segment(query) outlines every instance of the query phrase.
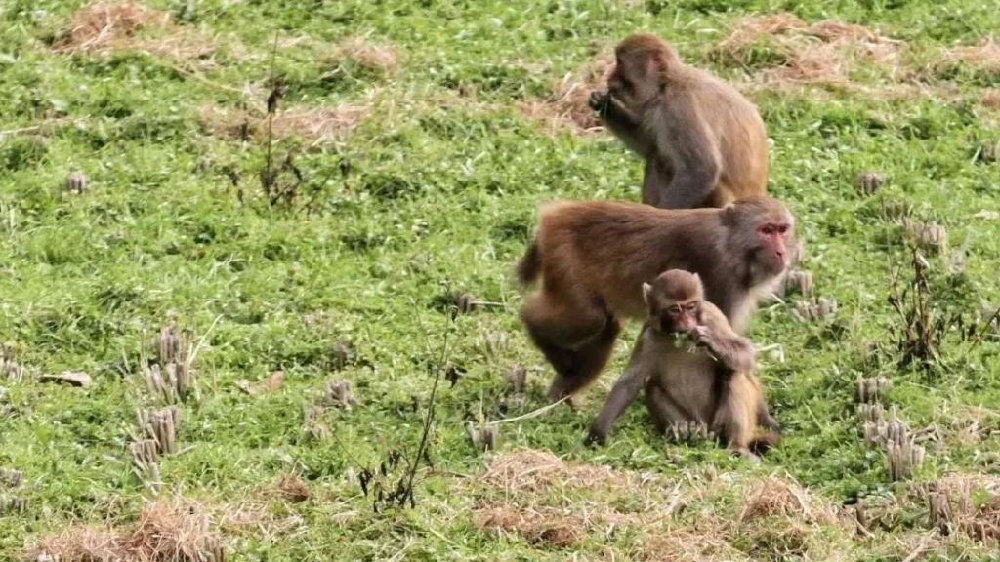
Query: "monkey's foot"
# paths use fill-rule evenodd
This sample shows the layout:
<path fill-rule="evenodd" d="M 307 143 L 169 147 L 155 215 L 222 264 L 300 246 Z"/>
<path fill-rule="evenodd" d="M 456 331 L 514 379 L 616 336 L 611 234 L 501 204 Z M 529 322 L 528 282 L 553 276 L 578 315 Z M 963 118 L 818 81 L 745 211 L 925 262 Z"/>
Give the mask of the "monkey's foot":
<path fill-rule="evenodd" d="M 762 462 L 760 457 L 747 449 L 733 449 L 732 452 L 733 456 L 738 456 L 748 461 L 752 464 L 759 464 Z"/>
<path fill-rule="evenodd" d="M 591 448 L 601 447 L 606 444 L 606 435 L 602 432 L 593 428 L 592 427 L 589 431 L 587 436 L 584 441 L 584 445 Z"/>

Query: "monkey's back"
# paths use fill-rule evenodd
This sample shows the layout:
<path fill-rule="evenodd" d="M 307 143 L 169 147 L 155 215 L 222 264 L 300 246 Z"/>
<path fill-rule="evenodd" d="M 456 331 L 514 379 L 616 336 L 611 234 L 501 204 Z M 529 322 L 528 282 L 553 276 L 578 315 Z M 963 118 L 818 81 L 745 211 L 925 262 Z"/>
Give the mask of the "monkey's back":
<path fill-rule="evenodd" d="M 564 202 L 549 204 L 542 208 L 536 240 L 545 265 L 542 279 L 563 280 L 584 289 L 593 297 L 599 297 L 609 309 L 626 316 L 641 317 L 645 314 L 641 285 L 671 266 L 680 267 L 687 256 L 710 252 L 714 242 L 690 235 L 694 230 L 703 231 L 705 222 L 719 221 L 720 209 L 701 209 L 680 211 L 657 209 L 647 205 L 633 203 L 592 201 L 588 202 Z M 687 227 L 697 223 L 701 228 Z"/>
<path fill-rule="evenodd" d="M 717 137 L 723 159 L 723 166 L 720 182 L 726 189 L 718 191 L 727 191 L 736 199 L 765 194 L 769 171 L 769 147 L 765 125 L 756 106 L 729 84 L 703 70 L 688 67 L 691 73 L 697 76 L 692 82 L 698 90 L 694 98 L 701 101 L 699 111 Z M 719 192 L 713 205 L 721 207 L 731 199 Z"/>

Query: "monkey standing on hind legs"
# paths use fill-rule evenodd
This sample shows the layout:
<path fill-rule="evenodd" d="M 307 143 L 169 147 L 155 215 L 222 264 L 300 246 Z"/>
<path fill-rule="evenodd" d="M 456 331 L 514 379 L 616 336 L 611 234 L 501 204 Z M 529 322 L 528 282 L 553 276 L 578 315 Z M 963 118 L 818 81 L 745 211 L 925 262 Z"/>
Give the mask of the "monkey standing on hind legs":
<path fill-rule="evenodd" d="M 639 204 L 606 202 L 554 203 L 542 207 L 535 237 L 518 266 L 518 275 L 523 286 L 542 278 L 540 288 L 525 298 L 520 316 L 530 338 L 557 371 L 549 392 L 550 399 L 557 400 L 581 390 L 601 373 L 621 327 L 619 317 L 646 317 L 642 286 L 667 269 L 682 268 L 700 275 L 708 299 L 717 305 L 738 333 L 760 297 L 770 291 L 789 265 L 789 249 L 794 242 L 794 219 L 782 203 L 769 197 L 741 199 L 721 209 L 662 210 Z"/>
<path fill-rule="evenodd" d="M 758 381 L 754 374 L 754 348 L 748 340 L 734 333 L 722 312 L 710 302 L 704 300 L 703 288 L 698 275 L 679 269 L 664 271 L 650 283 L 643 285 L 643 295 L 648 311 L 646 320 L 626 371 L 615 384 L 599 416 L 591 426 L 586 443 L 603 445 L 615 420 L 635 398 L 642 386 L 646 386 L 646 403 L 658 432 L 662 433 L 672 425 L 692 421 L 706 423 L 731 450 L 749 458 L 755 458 L 775 445 L 779 438 L 779 427 L 771 416 Z M 756 434 L 757 424 L 765 426 L 769 432 Z M 683 341 L 685 334 L 695 342 L 696 348 Z"/>
<path fill-rule="evenodd" d="M 634 34 L 621 42 L 615 49 L 616 65 L 607 82 L 607 92 L 592 91 L 589 103 L 600 115 L 607 128 L 630 148 L 646 160 L 642 202 L 652 206 L 669 209 L 720 207 L 735 199 L 765 194 L 769 171 L 769 152 L 766 128 L 755 106 L 729 85 L 708 73 L 682 63 L 671 45 L 650 34 Z"/>

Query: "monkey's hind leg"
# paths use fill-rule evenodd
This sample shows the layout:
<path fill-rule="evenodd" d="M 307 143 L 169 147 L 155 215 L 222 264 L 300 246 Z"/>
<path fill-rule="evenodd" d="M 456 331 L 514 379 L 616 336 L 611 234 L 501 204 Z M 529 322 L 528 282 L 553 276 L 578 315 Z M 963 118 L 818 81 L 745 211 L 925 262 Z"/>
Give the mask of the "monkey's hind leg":
<path fill-rule="evenodd" d="M 621 329 L 621 323 L 612 316 L 607 316 L 603 328 L 599 334 L 584 342 L 573 350 L 568 369 L 558 373 L 549 390 L 549 399 L 558 400 L 565 396 L 574 394 L 588 385 L 599 375 L 605 366 L 611 354 L 614 344 Z"/>
<path fill-rule="evenodd" d="M 531 340 L 539 348 L 558 374 L 550 387 L 549 396 L 552 400 L 558 400 L 580 389 L 596 377 L 606 362 L 621 327 L 618 321 L 606 313 L 603 307 L 590 303 L 565 303 L 552 297 L 543 290 L 533 295 L 526 300 L 521 312 L 522 321 Z"/>

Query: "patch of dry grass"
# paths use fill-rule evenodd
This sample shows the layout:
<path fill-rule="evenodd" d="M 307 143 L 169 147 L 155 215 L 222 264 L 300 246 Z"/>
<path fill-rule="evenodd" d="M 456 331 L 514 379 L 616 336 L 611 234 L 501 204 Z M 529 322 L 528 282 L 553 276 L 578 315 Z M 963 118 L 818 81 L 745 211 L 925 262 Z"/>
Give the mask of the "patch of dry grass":
<path fill-rule="evenodd" d="M 343 104 L 333 107 L 318 107 L 314 108 L 292 107 L 280 110 L 275 114 L 271 124 L 272 135 L 276 139 L 286 139 L 295 137 L 316 143 L 346 139 L 350 133 L 371 110 L 371 104 Z M 259 142 L 266 139 L 268 131 L 266 113 L 260 110 L 246 110 L 226 108 L 209 104 L 202 106 L 198 121 L 204 129 L 215 137 L 228 140 L 238 140 L 253 139 Z"/>
<path fill-rule="evenodd" d="M 295 503 L 307 501 L 312 496 L 308 487 L 296 474 L 286 474 L 279 477 L 274 487 L 278 497 L 286 501 Z"/>
<path fill-rule="evenodd" d="M 973 68 L 980 68 L 992 71 L 1000 71 L 1000 42 L 995 41 L 991 38 L 984 38 L 976 46 L 960 46 L 944 50 L 941 57 L 942 61 L 948 63 L 960 63 Z"/>
<path fill-rule="evenodd" d="M 816 500 L 804 488 L 793 482 L 773 477 L 769 477 L 750 487 L 744 497 L 742 510 L 738 520 L 743 523 L 763 518 L 779 516 L 809 522 L 834 523 L 836 519 L 835 511 L 830 507 Z"/>
<path fill-rule="evenodd" d="M 499 534 L 518 534 L 530 543 L 547 543 L 557 546 L 569 546 L 579 541 L 586 527 L 586 522 L 575 514 L 549 507 L 523 509 L 509 504 L 497 504 L 479 506 L 474 511 L 474 522 L 477 527 Z"/>
<path fill-rule="evenodd" d="M 101 528 L 90 525 L 72 525 L 40 538 L 21 553 L 24 559 L 33 561 L 46 559 L 61 562 L 112 562 L 129 561 L 154 562 L 221 562 L 224 558 L 222 535 L 250 533 L 266 541 L 287 538 L 303 527 L 302 517 L 282 509 L 283 503 L 272 503 L 276 496 L 286 501 L 296 501 L 281 495 L 294 492 L 301 499 L 301 490 L 286 477 L 281 477 L 273 488 L 252 493 L 251 498 L 236 504 L 208 504 L 179 496 L 147 502 L 135 522 L 114 527 L 108 526 Z"/>
<path fill-rule="evenodd" d="M 727 561 L 749 560 L 748 556 L 733 547 L 728 541 L 723 528 L 719 525 L 707 525 L 702 522 L 697 525 L 693 525 L 677 530 L 652 534 L 642 543 L 642 559 L 649 562 Z"/>
<path fill-rule="evenodd" d="M 591 90 L 603 89 L 607 79 L 614 67 L 614 61 L 609 53 L 599 56 L 574 73 L 565 76 L 556 84 L 550 97 L 543 100 L 533 100 L 521 102 L 519 108 L 522 115 L 543 125 L 544 129 L 550 134 L 567 129 L 577 134 L 586 134 L 598 131 L 603 127 L 596 114 L 590 107 L 588 102 Z"/>
<path fill-rule="evenodd" d="M 544 490 L 581 488 L 592 489 L 621 489 L 629 485 L 634 476 L 600 465 L 593 465 L 578 463 L 566 463 L 550 452 L 530 449 L 520 449 L 516 451 L 496 457 L 486 468 L 480 479 L 484 484 L 507 493 L 522 492 L 539 492 Z"/>
<path fill-rule="evenodd" d="M 831 551 L 829 540 L 833 538 L 838 547 L 850 548 L 849 526 L 841 522 L 834 507 L 787 478 L 772 477 L 743 479 L 732 473 L 714 475 L 692 472 L 674 482 L 661 477 L 603 466 L 564 462 L 548 452 L 523 449 L 495 457 L 474 482 L 473 496 L 487 496 L 477 501 L 474 510 L 474 524 L 487 532 L 518 535 L 530 543 L 546 543 L 551 546 L 582 548 L 588 536 L 598 544 L 613 533 L 626 530 L 640 537 L 636 555 L 646 560 L 739 560 L 751 557 L 788 555 L 818 558 Z M 734 494 L 743 499 L 734 506 L 731 501 Z"/>
<path fill-rule="evenodd" d="M 68 527 L 53 535 L 41 538 L 38 543 L 27 550 L 25 557 L 30 560 L 53 559 L 62 562 L 97 562 L 125 560 L 136 560 L 146 562 L 198 562 L 221 561 L 223 557 L 221 541 L 210 513 L 199 503 L 176 498 L 148 503 L 141 512 L 138 522 L 132 527 L 120 529 L 97 529 L 90 526 Z"/>
<path fill-rule="evenodd" d="M 763 46 L 775 55 L 776 63 L 765 66 L 756 72 L 753 79 L 774 86 L 789 84 L 841 84 L 849 82 L 850 65 L 853 60 L 862 60 L 893 69 L 898 61 L 898 55 L 904 46 L 903 42 L 886 37 L 859 25 L 835 20 L 826 20 L 808 24 L 788 12 L 740 20 L 734 25 L 729 36 L 714 47 L 710 53 L 717 58 L 730 63 L 747 65 L 755 47 Z"/>
<path fill-rule="evenodd" d="M 474 495 L 486 495 L 474 507 L 474 521 L 479 528 L 496 533 L 511 533 L 519 535 L 531 543 L 545 542 L 557 546 L 576 544 L 589 534 L 598 533 L 608 534 L 619 528 L 643 529 L 667 518 L 680 504 L 680 495 L 676 488 L 651 475 L 613 469 L 606 466 L 564 462 L 548 451 L 521 449 L 494 457 L 475 481 Z M 624 504 L 632 504 L 630 509 L 622 509 Z"/>
<path fill-rule="evenodd" d="M 92 53 L 105 54 L 120 51 L 144 52 L 150 55 L 181 60 L 187 60 L 205 57 L 216 51 L 212 39 L 193 31 L 176 26 L 167 13 L 149 8 L 142 3 L 129 1 L 121 3 L 99 2 L 86 5 L 72 15 L 69 23 L 54 43 L 55 51 L 64 54 Z M 156 31 L 156 37 L 142 37 L 143 31 Z"/>
<path fill-rule="evenodd" d="M 395 48 L 391 45 L 374 43 L 367 38 L 359 36 L 354 36 L 342 40 L 325 59 L 331 62 L 337 63 L 349 60 L 361 67 L 372 71 L 387 72 L 397 67 L 400 57 Z"/>

